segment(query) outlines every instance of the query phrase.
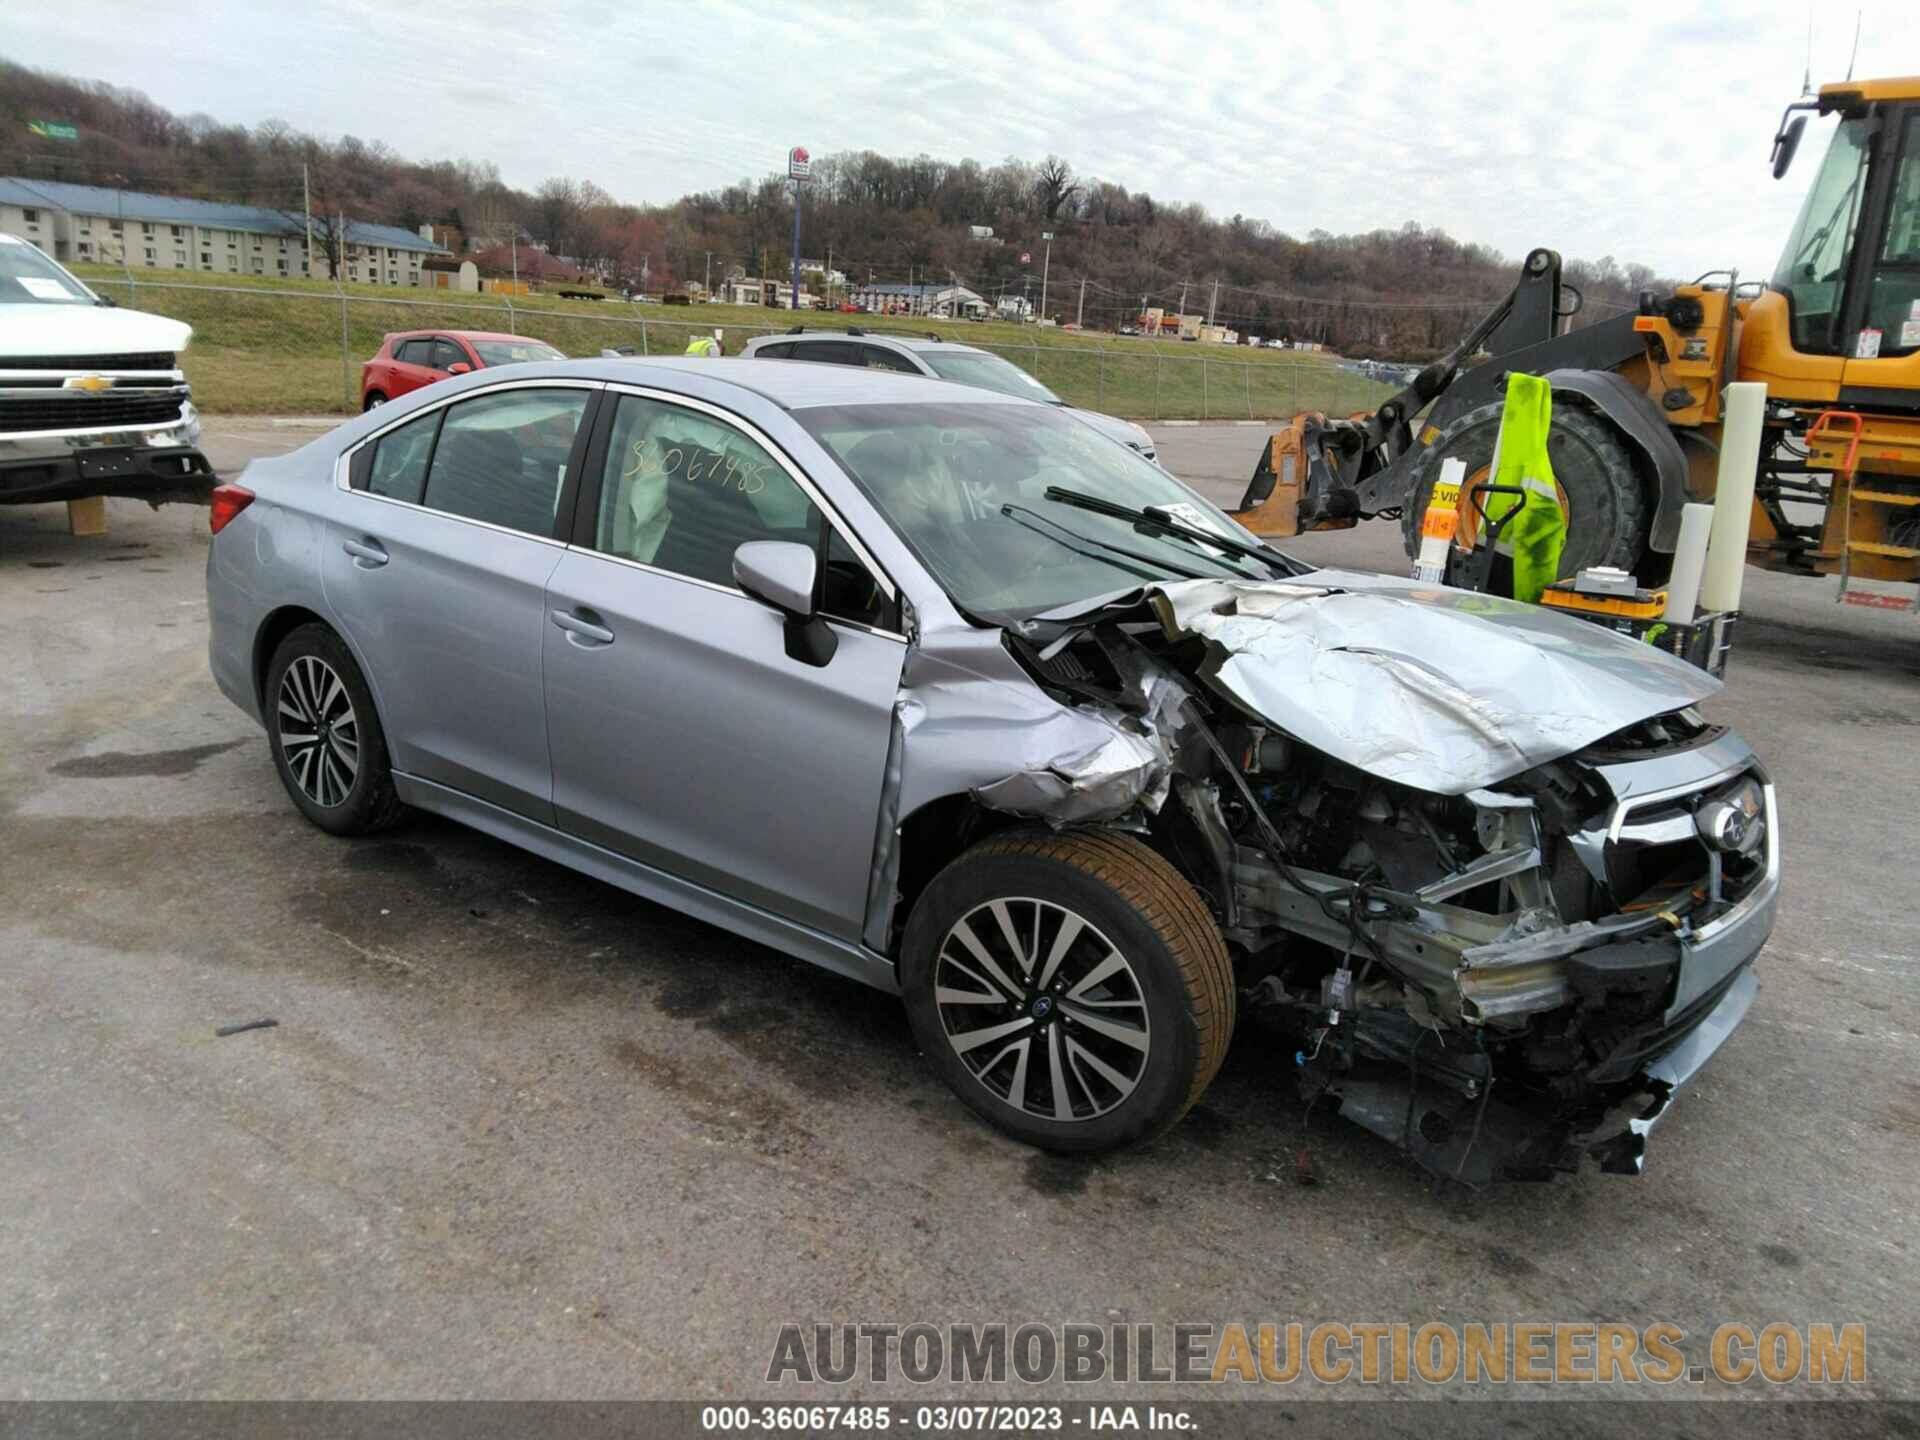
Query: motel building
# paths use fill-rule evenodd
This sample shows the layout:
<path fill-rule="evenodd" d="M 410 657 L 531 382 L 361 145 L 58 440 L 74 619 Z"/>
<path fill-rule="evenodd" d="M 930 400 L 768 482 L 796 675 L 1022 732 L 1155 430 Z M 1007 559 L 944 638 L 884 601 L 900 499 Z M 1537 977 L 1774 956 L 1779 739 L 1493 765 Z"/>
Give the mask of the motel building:
<path fill-rule="evenodd" d="M 302 215 L 263 207 L 220 203 L 134 191 L 17 177 L 0 177 L 0 229 L 28 240 L 62 263 L 105 264 L 130 269 L 190 270 L 239 276 L 333 278 L 319 232 L 309 257 Z M 450 254 L 433 240 L 431 225 L 416 233 L 405 228 L 352 221 L 347 226 L 341 279 L 364 284 L 419 287 L 425 259 Z"/>

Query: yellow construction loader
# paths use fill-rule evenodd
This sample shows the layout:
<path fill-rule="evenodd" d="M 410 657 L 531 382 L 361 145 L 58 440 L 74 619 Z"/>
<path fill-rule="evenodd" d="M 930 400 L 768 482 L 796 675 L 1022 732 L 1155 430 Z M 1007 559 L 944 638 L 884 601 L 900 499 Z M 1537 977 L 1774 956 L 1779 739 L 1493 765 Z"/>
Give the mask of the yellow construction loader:
<path fill-rule="evenodd" d="M 1748 560 L 1767 569 L 1840 576 L 1843 599 L 1907 604 L 1905 597 L 1849 587 L 1857 580 L 1920 582 L 1920 77 L 1839 83 L 1787 106 L 1772 144 L 1773 177 L 1786 175 L 1812 114 L 1838 123 L 1773 277 L 1761 283 L 1714 271 L 1665 295 L 1644 292 L 1636 311 L 1576 329 L 1567 324 L 1581 303 L 1550 249 L 1529 253 L 1513 292 L 1451 350 L 1373 412 L 1344 418 L 1300 414 L 1266 446 L 1237 516 L 1259 535 L 1280 536 L 1398 516 L 1411 554 L 1443 459 L 1466 463 L 1465 492 L 1488 476 L 1508 373 L 1544 374 L 1554 389 L 1549 455 L 1569 524 L 1560 573 L 1617 565 L 1659 583 L 1670 568 L 1684 503 L 1713 496 L 1725 384 L 1765 381 L 1768 399 Z M 1462 506 L 1460 544 L 1473 545 L 1475 514 Z"/>

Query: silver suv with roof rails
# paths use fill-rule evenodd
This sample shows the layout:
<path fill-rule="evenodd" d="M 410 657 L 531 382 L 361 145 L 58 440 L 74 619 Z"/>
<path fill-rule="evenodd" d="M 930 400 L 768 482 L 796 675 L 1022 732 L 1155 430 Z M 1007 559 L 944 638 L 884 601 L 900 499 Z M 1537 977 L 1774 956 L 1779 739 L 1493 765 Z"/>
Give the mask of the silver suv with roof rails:
<path fill-rule="evenodd" d="M 844 330 L 811 330 L 799 326 L 783 334 L 754 338 L 742 351 L 745 358 L 805 360 L 917 374 L 1049 404 L 1068 411 L 1157 464 L 1156 443 L 1143 427 L 1118 417 L 1070 405 L 1022 368 L 990 351 L 933 335 L 919 336 L 874 333 L 857 327 Z"/>

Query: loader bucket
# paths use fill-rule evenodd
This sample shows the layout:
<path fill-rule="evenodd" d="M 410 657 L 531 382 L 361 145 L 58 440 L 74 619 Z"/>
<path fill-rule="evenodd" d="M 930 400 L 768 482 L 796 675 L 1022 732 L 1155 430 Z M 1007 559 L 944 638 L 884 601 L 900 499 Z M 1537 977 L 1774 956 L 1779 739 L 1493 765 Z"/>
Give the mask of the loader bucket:
<path fill-rule="evenodd" d="M 1271 435 L 1261 454 L 1241 502 L 1231 513 L 1234 519 L 1258 536 L 1285 538 L 1299 533 L 1298 508 L 1305 476 L 1304 437 L 1306 423 L 1315 417 L 1304 413 L 1293 418 L 1283 429 Z"/>

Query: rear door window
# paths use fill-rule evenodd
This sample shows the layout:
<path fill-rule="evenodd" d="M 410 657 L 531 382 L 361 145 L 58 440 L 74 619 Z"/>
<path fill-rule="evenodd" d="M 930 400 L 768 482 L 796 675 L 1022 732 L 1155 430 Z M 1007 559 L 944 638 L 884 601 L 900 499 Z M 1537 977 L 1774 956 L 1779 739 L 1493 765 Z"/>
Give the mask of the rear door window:
<path fill-rule="evenodd" d="M 771 358 L 780 359 L 791 358 L 794 347 L 792 342 L 783 342 L 760 347 L 753 352 L 757 358 Z"/>
<path fill-rule="evenodd" d="M 803 341 L 795 344 L 792 358 L 856 366 L 865 366 L 866 362 L 863 352 L 865 347 L 853 343 L 832 341 Z"/>
<path fill-rule="evenodd" d="M 552 537 L 562 482 L 588 396 L 584 389 L 526 389 L 483 396 L 448 407 L 426 480 L 424 504 L 438 511 L 544 537 Z"/>
<path fill-rule="evenodd" d="M 433 343 L 432 339 L 412 339 L 402 342 L 396 350 L 394 358 L 401 363 L 431 368 Z"/>

